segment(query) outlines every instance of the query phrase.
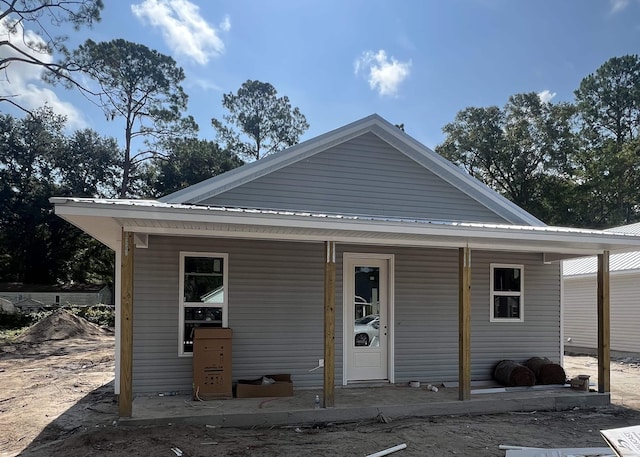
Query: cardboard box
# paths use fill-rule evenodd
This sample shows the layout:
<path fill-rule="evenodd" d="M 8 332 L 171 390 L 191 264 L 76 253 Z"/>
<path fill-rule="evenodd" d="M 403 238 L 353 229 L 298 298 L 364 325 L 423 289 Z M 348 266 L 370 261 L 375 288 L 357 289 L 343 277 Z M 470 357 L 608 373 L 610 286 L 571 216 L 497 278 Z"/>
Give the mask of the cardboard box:
<path fill-rule="evenodd" d="M 571 380 L 571 388 L 577 390 L 589 391 L 589 384 L 590 376 L 588 375 L 579 375 Z"/>
<path fill-rule="evenodd" d="M 293 385 L 290 374 L 278 374 L 274 375 L 267 375 L 264 377 L 272 379 L 276 382 L 269 384 L 263 383 L 263 377 L 252 380 L 239 380 L 236 386 L 236 398 L 243 398 L 266 397 L 280 397 L 293 396 Z"/>
<path fill-rule="evenodd" d="M 227 328 L 196 328 L 194 335 L 193 364 L 193 378 L 194 398 L 202 400 L 232 397 L 232 330 Z"/>

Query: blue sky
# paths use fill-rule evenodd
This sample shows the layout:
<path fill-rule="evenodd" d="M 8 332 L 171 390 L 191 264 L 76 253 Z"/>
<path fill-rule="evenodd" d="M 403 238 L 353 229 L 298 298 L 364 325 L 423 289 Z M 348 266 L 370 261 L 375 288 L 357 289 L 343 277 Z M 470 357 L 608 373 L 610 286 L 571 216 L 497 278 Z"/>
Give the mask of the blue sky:
<path fill-rule="evenodd" d="M 407 133 L 432 148 L 443 141 L 442 127 L 453 120 L 457 112 L 469 106 L 504 105 L 511 94 L 535 91 L 553 102 L 570 101 L 581 80 L 611 57 L 640 53 L 640 0 L 442 0 L 438 1 L 364 0 L 134 0 L 106 0 L 102 21 L 91 29 L 69 30 L 71 48 L 89 38 L 98 41 L 125 38 L 173 56 L 187 74 L 183 86 L 189 97 L 189 111 L 200 125 L 200 138 L 215 139 L 210 119 L 223 116 L 222 93 L 235 92 L 247 78 L 271 83 L 306 115 L 310 127 L 302 140 L 313 137 L 376 112 L 392 123 L 404 123 Z M 90 127 L 103 134 L 122 138 L 122 120 L 106 121 L 101 112 L 74 91 L 46 86 L 32 70 L 14 65 L 0 82 L 0 89 L 23 93 L 21 102 L 34 107 L 46 101 L 68 117 L 71 127 Z M 0 106 L 4 112 L 12 112 L 8 106 Z"/>

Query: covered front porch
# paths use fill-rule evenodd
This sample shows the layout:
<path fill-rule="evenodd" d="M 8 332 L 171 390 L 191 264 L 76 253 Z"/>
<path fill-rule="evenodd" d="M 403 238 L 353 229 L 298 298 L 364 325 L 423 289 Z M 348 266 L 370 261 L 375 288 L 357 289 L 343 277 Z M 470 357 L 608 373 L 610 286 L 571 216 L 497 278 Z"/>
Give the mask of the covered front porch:
<path fill-rule="evenodd" d="M 56 212 L 116 250 L 116 281 L 119 285 L 117 334 L 118 358 L 116 381 L 121 417 L 144 421 L 156 417 L 171 421 L 191 416 L 227 423 L 235 416 L 251 421 L 251 416 L 273 415 L 271 424 L 285 419 L 297 422 L 348 420 L 376 417 L 380 413 L 393 416 L 455 414 L 595 406 L 609 402 L 609 329 L 608 266 L 609 252 L 638 248 L 640 238 L 624 234 L 541 226 L 526 226 L 396 219 L 257 210 L 232 209 L 134 201 L 106 201 L 85 199 L 55 198 Z M 323 384 L 316 392 L 299 388 L 291 399 L 263 400 L 231 400 L 197 403 L 186 397 L 165 397 L 134 395 L 133 380 L 134 309 L 140 309 L 140 303 L 134 303 L 134 269 L 140 257 L 148 268 L 162 258 L 177 259 L 179 252 L 201 250 L 230 252 L 236 258 L 244 253 L 248 266 L 257 263 L 247 252 L 264 252 L 272 262 L 278 259 L 294 242 L 298 257 L 304 252 L 305 265 L 312 265 L 314 285 L 324 279 L 324 304 L 319 289 L 313 301 L 316 328 L 322 328 L 322 355 L 317 344 L 308 358 L 324 355 Z M 475 394 L 472 384 L 472 308 L 472 265 L 482 265 L 485 273 L 498 254 L 502 257 L 519 255 L 538 271 L 564 258 L 597 254 L 600 260 L 598 297 L 600 346 L 598 394 L 573 392 L 568 389 L 509 391 L 487 395 Z M 388 385 L 383 388 L 368 386 L 357 396 L 361 388 L 339 387 L 339 356 L 336 341 L 336 308 L 343 306 L 335 301 L 341 290 L 336 284 L 336 266 L 346 253 L 360 250 L 366 252 L 391 251 L 407 273 L 417 256 L 424 259 L 431 255 L 433 272 L 447 258 L 447 316 L 456 325 L 446 335 L 453 335 L 445 361 L 456 368 L 460 388 L 446 388 L 436 393 L 396 386 L 393 367 L 389 368 Z M 539 282 L 541 291 L 551 282 L 557 293 L 552 299 L 540 302 L 552 309 L 552 321 L 541 321 L 540 328 L 556 327 L 552 343 L 559 358 L 562 352 L 559 270 L 557 264 L 546 281 Z M 158 359 L 157 370 L 166 369 L 166 360 L 178 361 L 183 374 L 188 373 L 186 358 L 175 357 L 172 344 L 170 358 Z M 165 281 L 157 278 L 155 284 L 177 281 L 178 267 L 167 264 Z M 144 251 L 153 252 L 154 246 L 165 249 L 165 257 L 154 257 Z M 172 297 L 166 300 L 169 318 L 175 319 Z M 485 313 L 488 303 L 483 297 L 475 302 Z M 315 394 L 320 396 L 322 409 L 313 409 Z M 483 275 L 482 290 L 488 289 L 489 277 Z M 428 341 L 424 340 L 418 350 L 428 352 Z M 165 297 L 153 295 L 154 307 Z M 488 366 L 499 359 L 493 357 L 482 362 Z M 405 286 L 419 284 L 414 280 L 406 279 Z M 408 370 L 403 379 L 427 379 L 423 377 L 411 378 Z M 246 413 L 237 412 L 244 404 L 249 408 Z M 406 314 L 405 325 L 411 324 L 411 315 Z M 475 322 L 489 327 L 485 318 Z M 405 287 L 403 294 L 411 294 L 411 287 Z M 256 291 L 264 297 L 264 290 L 256 287 Z M 388 331 L 396 332 L 391 323 Z M 391 287 L 396 283 L 389 277 Z M 175 403 L 177 409 L 167 406 Z"/>
<path fill-rule="evenodd" d="M 419 388 L 404 386 L 348 387 L 335 389 L 335 407 L 314 409 L 315 395 L 323 396 L 321 390 L 295 390 L 293 397 L 247 398 L 237 398 L 224 400 L 196 401 L 189 395 L 157 396 L 137 396 L 133 401 L 133 413 L 131 418 L 121 418 L 121 425 L 152 425 L 185 423 L 220 427 L 287 426 L 301 426 L 313 424 L 366 421 L 370 420 L 387 421 L 404 417 L 430 417 L 454 415 L 469 415 L 552 410 L 586 409 L 609 405 L 610 393 L 586 392 L 559 386 L 545 386 L 526 388 L 505 388 L 503 392 L 489 390 L 490 386 L 472 386 L 470 400 L 459 402 L 460 391 L 455 387 L 440 387 L 437 392 L 429 390 L 423 385 Z"/>

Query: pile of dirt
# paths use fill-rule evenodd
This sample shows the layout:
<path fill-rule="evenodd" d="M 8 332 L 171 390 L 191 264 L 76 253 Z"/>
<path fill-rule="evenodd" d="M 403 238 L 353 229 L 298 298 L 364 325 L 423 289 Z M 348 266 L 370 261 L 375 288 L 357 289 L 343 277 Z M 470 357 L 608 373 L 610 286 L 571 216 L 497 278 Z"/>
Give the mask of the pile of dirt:
<path fill-rule="evenodd" d="M 105 332 L 98 326 L 81 317 L 76 316 L 65 310 L 60 309 L 28 328 L 25 332 L 17 338 L 17 342 L 32 343 L 39 343 L 52 340 L 61 340 L 71 338 L 90 338 L 105 335 Z"/>

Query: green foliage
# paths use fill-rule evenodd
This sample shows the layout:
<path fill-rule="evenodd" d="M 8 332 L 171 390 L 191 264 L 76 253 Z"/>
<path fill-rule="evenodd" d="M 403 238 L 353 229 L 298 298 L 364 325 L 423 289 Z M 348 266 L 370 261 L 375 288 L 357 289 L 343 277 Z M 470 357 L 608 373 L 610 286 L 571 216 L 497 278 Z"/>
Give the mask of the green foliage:
<path fill-rule="evenodd" d="M 239 156 L 248 160 L 257 160 L 267 155 L 298 143 L 300 137 L 309 127 L 305 117 L 298 108 L 293 108 L 287 96 L 277 97 L 277 90 L 269 83 L 265 83 L 255 80 L 247 80 L 240 88 L 236 94 L 230 93 L 224 94 L 222 103 L 229 113 L 223 116 L 224 122 L 214 118 L 212 124 L 217 132 L 217 139 L 226 145 L 226 149 L 233 151 Z"/>
<path fill-rule="evenodd" d="M 48 57 L 54 50 L 65 52 L 64 44 L 67 36 L 56 35 L 55 28 L 64 23 L 71 23 L 76 31 L 86 25 L 90 26 L 101 19 L 100 14 L 104 6 L 102 0 L 84 0 L 53 2 L 49 0 L 0 0 L 0 31 L 5 38 L 0 42 L 0 71 L 10 73 L 11 65 L 15 62 L 39 67 L 50 75 L 54 75 L 65 80 L 68 85 L 84 88 L 81 81 L 73 76 L 75 68 L 71 65 L 50 63 Z M 0 94 L 0 102 L 7 102 L 25 111 L 29 111 L 14 99 L 18 94 L 9 92 Z M 7 81 L 11 82 L 11 77 L 7 75 Z"/>
<path fill-rule="evenodd" d="M 45 311 L 30 313 L 8 313 L 0 311 L 0 343 L 11 343 L 26 330 L 32 325 L 50 315 L 53 311 Z"/>
<path fill-rule="evenodd" d="M 484 108 L 470 107 L 458 113 L 454 122 L 446 125 L 443 130 L 447 135 L 445 142 L 436 148 L 437 152 L 465 169 L 468 173 L 482 181 L 521 207 L 540 218 L 551 219 L 565 202 L 550 197 L 549 188 L 553 186 L 569 186 L 567 181 L 570 170 L 569 157 L 577 139 L 571 128 L 574 111 L 570 105 L 545 103 L 534 93 L 513 95 L 502 109 L 495 106 Z"/>
<path fill-rule="evenodd" d="M 49 198 L 55 195 L 72 195 L 98 197 L 111 186 L 110 178 L 118 152 L 114 141 L 99 137 L 95 132 L 86 130 L 67 137 L 64 133 L 65 118 L 55 115 L 50 108 L 45 107 L 29 114 L 23 119 L 17 119 L 9 115 L 0 115 L 0 130 L 3 140 L 0 144 L 0 281 L 45 284 L 71 281 L 86 282 L 94 279 L 108 282 L 112 275 L 110 267 L 103 268 L 102 273 L 108 268 L 110 273 L 101 278 L 92 277 L 93 266 L 105 259 L 105 248 L 98 248 L 96 242 L 54 214 Z M 92 139 L 90 143 L 78 144 L 78 136 Z"/>
<path fill-rule="evenodd" d="M 9 313 L 0 310 L 0 330 L 12 330 L 15 332 L 10 336 L 16 336 L 17 331 L 29 326 L 38 321 L 42 317 L 34 313 L 35 314 Z"/>
<path fill-rule="evenodd" d="M 114 196 L 117 188 L 117 181 L 121 165 L 120 160 L 120 151 L 117 142 L 114 138 L 101 137 L 98 133 L 90 129 L 84 129 L 76 131 L 65 138 L 65 150 L 63 155 L 57 157 L 54 164 L 59 172 L 60 195 L 80 197 L 107 196 Z"/>
<path fill-rule="evenodd" d="M 66 309 L 73 314 L 83 318 L 90 322 L 102 327 L 115 327 L 115 309 L 113 306 L 101 305 L 92 305 L 94 306 L 78 307 L 73 306 Z"/>
<path fill-rule="evenodd" d="M 229 150 L 223 150 L 215 143 L 210 141 L 189 138 L 185 139 L 175 139 L 168 142 L 165 146 L 167 152 L 165 156 L 154 161 L 153 167 L 149 172 L 149 193 L 153 198 L 179 190 L 230 170 L 243 164 L 242 160 Z"/>
<path fill-rule="evenodd" d="M 436 150 L 517 204 L 546 222 L 557 225 L 603 228 L 631 223 L 640 219 L 640 74 L 640 58 L 635 55 L 611 58 L 593 73 L 584 78 L 575 93 L 575 104 L 553 104 L 541 102 L 535 93 L 513 95 L 503 109 L 496 107 L 482 108 L 470 107 L 457 114 L 455 121 L 443 127 L 448 138 Z"/>
<path fill-rule="evenodd" d="M 582 141 L 576 157 L 576 177 L 580 184 L 581 191 L 577 202 L 590 226 L 607 227 L 631 223 L 640 219 L 640 150 L 639 146 L 640 120 L 640 59 L 636 54 L 611 58 L 593 73 L 584 78 L 575 93 L 577 106 L 580 114 L 580 137 Z"/>
<path fill-rule="evenodd" d="M 13 343 L 18 336 L 23 332 L 24 328 L 14 329 L 4 329 L 0 324 L 0 344 L 9 344 Z"/>
<path fill-rule="evenodd" d="M 611 138 L 619 145 L 627 141 L 637 138 L 640 130 L 640 59 L 636 54 L 612 58 L 607 61 L 593 73 L 584 78 L 575 92 L 576 102 L 583 121 L 582 132 L 588 134 L 587 139 L 593 144 L 602 144 Z"/>
<path fill-rule="evenodd" d="M 158 144 L 169 139 L 184 136 L 193 136 L 198 128 L 192 116 L 182 117 L 182 112 L 186 110 L 188 97 L 180 84 L 185 78 L 184 72 L 171 57 L 160 53 L 141 44 L 119 39 L 110 41 L 97 43 L 92 40 L 88 40 L 65 59 L 64 65 L 73 66 L 94 80 L 99 87 L 99 99 L 108 121 L 121 117 L 124 122 L 124 144 L 119 191 L 119 197 L 124 198 L 130 195 L 134 187 L 133 183 L 139 176 L 144 162 L 159 153 Z M 139 138 L 144 145 L 139 152 L 133 152 L 134 140 Z"/>

